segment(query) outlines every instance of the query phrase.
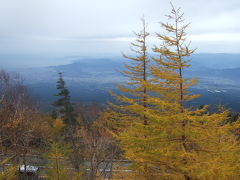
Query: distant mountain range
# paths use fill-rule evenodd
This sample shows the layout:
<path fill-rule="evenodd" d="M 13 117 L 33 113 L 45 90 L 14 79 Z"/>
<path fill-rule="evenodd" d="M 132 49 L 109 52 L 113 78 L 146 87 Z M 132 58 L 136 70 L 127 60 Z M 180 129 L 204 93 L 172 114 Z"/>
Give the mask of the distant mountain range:
<path fill-rule="evenodd" d="M 68 86 L 74 101 L 92 102 L 93 101 L 103 103 L 111 99 L 108 90 L 116 90 L 115 85 L 117 83 L 122 83 L 126 80 L 119 71 L 123 70 L 124 66 L 123 64 L 130 61 L 122 58 L 79 58 L 81 59 L 76 58 L 73 63 L 64 65 L 37 68 L 19 69 L 20 73 L 24 78 L 26 83 L 43 106 L 48 107 L 54 99 L 54 95 L 56 92 L 55 83 L 58 77 L 58 72 L 62 72 L 67 85 Z M 192 91 L 198 93 L 202 94 L 202 97 L 191 103 L 197 105 L 210 103 L 211 104 L 216 104 L 220 103 L 225 104 L 235 110 L 240 110 L 240 54 L 194 54 L 191 58 L 191 67 L 185 71 L 185 77 L 195 77 L 199 79 L 199 84 L 192 88 Z"/>

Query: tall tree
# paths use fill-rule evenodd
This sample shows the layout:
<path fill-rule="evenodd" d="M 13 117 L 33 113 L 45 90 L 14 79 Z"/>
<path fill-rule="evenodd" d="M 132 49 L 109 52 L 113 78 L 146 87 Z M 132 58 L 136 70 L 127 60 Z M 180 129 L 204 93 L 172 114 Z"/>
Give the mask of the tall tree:
<path fill-rule="evenodd" d="M 73 104 L 71 103 L 70 98 L 69 91 L 65 85 L 65 81 L 63 79 L 61 71 L 59 74 L 59 78 L 57 82 L 57 88 L 59 92 L 59 93 L 55 95 L 60 98 L 52 104 L 56 108 L 53 112 L 53 118 L 58 118 L 62 119 L 65 125 L 63 129 L 63 133 L 65 141 L 70 144 L 72 149 L 72 153 L 70 155 L 70 159 L 74 167 L 78 170 L 79 170 L 83 162 L 83 158 L 81 154 L 80 153 L 80 149 L 78 146 L 79 137 L 77 135 L 77 129 L 79 124 L 78 123 L 76 115 L 74 112 Z"/>
<path fill-rule="evenodd" d="M 149 84 L 153 90 L 159 94 L 163 100 L 170 102 L 174 102 L 179 105 L 177 111 L 183 112 L 184 108 L 184 103 L 198 97 L 198 95 L 192 95 L 188 92 L 188 88 L 196 84 L 196 79 L 187 79 L 183 77 L 183 73 L 184 69 L 190 67 L 189 60 L 190 55 L 195 52 L 189 48 L 190 44 L 187 40 L 186 34 L 186 30 L 190 24 L 185 24 L 183 18 L 184 14 L 179 9 L 175 9 L 171 3 L 172 9 L 171 14 L 165 16 L 169 19 L 167 23 L 160 23 L 161 26 L 165 33 L 157 33 L 158 40 L 163 43 L 159 46 L 154 46 L 153 50 L 156 54 L 156 56 L 152 58 L 155 62 L 154 66 L 151 67 L 151 72 L 154 78 L 152 80 L 153 83 Z"/>
<path fill-rule="evenodd" d="M 144 107 L 139 103 L 132 101 L 131 105 L 125 104 L 121 104 L 121 109 L 126 109 L 125 114 L 118 111 L 110 114 L 111 119 L 116 120 L 119 127 L 115 126 L 114 133 L 124 151 L 126 158 L 134 162 L 135 175 L 139 179 L 188 179 L 226 179 L 237 178 L 239 175 L 236 170 L 239 166 L 238 159 L 240 147 L 236 137 L 233 132 L 235 128 L 239 126 L 239 121 L 231 124 L 222 124 L 228 117 L 228 112 L 226 111 L 211 114 L 207 112 L 207 106 L 200 109 L 187 108 L 184 103 L 191 100 L 199 96 L 190 93 L 187 89 L 196 83 L 196 79 L 185 79 L 183 75 L 183 70 L 189 67 L 189 57 L 194 51 L 189 49 L 189 44 L 186 40 L 186 30 L 188 26 L 184 24 L 183 15 L 179 9 L 175 9 L 172 5 L 171 15 L 167 15 L 169 21 L 161 24 L 162 29 L 165 30 L 164 34 L 156 34 L 163 44 L 156 46 L 152 49 L 158 55 L 153 58 L 154 64 L 151 68 L 150 73 L 152 78 L 145 83 L 146 87 L 152 92 L 147 97 L 148 106 Z M 148 125 L 143 124 L 139 117 L 145 117 L 148 121 Z M 130 98 L 123 99 L 129 100 Z"/>
<path fill-rule="evenodd" d="M 76 115 L 74 114 L 74 110 L 73 105 L 70 100 L 70 95 L 69 91 L 65 85 L 65 80 L 64 82 L 63 78 L 61 71 L 59 74 L 59 78 L 56 83 L 57 83 L 57 90 L 60 92 L 54 96 L 60 97 L 53 103 L 54 108 L 53 115 L 54 118 L 62 118 L 65 124 L 71 126 L 76 125 Z"/>
<path fill-rule="evenodd" d="M 131 51 L 136 55 L 134 56 L 129 56 L 123 53 L 123 57 L 130 60 L 130 62 L 126 64 L 125 65 L 125 70 L 121 72 L 125 76 L 130 80 L 124 84 L 126 85 L 118 85 L 119 90 L 120 90 L 123 94 L 119 96 L 114 94 L 113 94 L 116 98 L 118 102 L 126 104 L 126 106 L 116 106 L 114 107 L 120 111 L 118 112 L 125 111 L 123 112 L 134 113 L 134 110 L 135 112 L 134 105 L 135 103 L 140 105 L 144 108 L 147 108 L 148 104 L 147 102 L 148 90 L 146 84 L 148 80 L 149 68 L 150 67 L 149 63 L 149 59 L 147 49 L 147 39 L 149 35 L 149 34 L 146 29 L 147 29 L 147 25 L 145 21 L 144 16 L 141 20 L 142 24 L 142 30 L 138 33 L 135 32 L 136 39 L 135 41 L 131 43 L 131 48 L 130 46 Z M 137 117 L 142 119 L 143 124 L 147 125 L 148 123 L 147 118 L 144 116 L 140 116 L 142 117 Z"/>
<path fill-rule="evenodd" d="M 132 127 L 132 125 L 136 123 L 140 123 L 141 128 L 139 129 L 144 129 L 150 124 L 149 119 L 144 112 L 149 108 L 149 90 L 148 86 L 150 66 L 150 62 L 148 54 L 147 41 L 149 34 L 147 31 L 147 25 L 144 18 L 142 18 L 142 30 L 138 33 L 134 33 L 136 37 L 135 41 L 131 43 L 130 49 L 135 55 L 130 56 L 123 54 L 124 57 L 130 60 L 129 64 L 125 64 L 125 70 L 121 73 L 129 79 L 124 85 L 117 85 L 122 94 L 120 95 L 113 94 L 117 100 L 118 104 L 111 105 L 112 110 L 106 112 L 107 116 L 110 117 L 112 124 L 108 126 L 113 127 L 113 132 L 122 132 L 116 136 L 121 142 L 124 142 L 121 135 L 125 130 L 126 126 Z M 147 139 L 147 134 L 141 133 L 140 132 L 139 137 L 141 136 L 143 139 Z M 148 168 L 145 162 L 143 166 L 144 170 L 148 169 Z M 123 146 L 121 147 L 125 150 Z"/>
<path fill-rule="evenodd" d="M 151 72 L 153 76 L 152 82 L 155 82 L 150 84 L 149 85 L 153 91 L 153 92 L 160 95 L 159 102 L 155 104 L 157 105 L 157 114 L 161 116 L 165 113 L 169 116 L 177 114 L 182 114 L 178 117 L 180 121 L 174 122 L 180 125 L 180 129 L 175 129 L 175 132 L 179 130 L 181 135 L 177 138 L 182 144 L 183 149 L 183 153 L 187 153 L 189 150 L 189 146 L 186 133 L 186 125 L 190 122 L 184 118 L 184 113 L 188 114 L 188 109 L 184 108 L 185 102 L 189 101 L 197 97 L 199 95 L 193 95 L 187 90 L 192 86 L 197 83 L 195 79 L 187 79 L 183 77 L 183 73 L 184 69 L 190 67 L 189 60 L 190 55 L 194 53 L 194 50 L 191 50 L 189 46 L 191 44 L 187 42 L 186 31 L 189 25 L 184 23 L 184 13 L 181 13 L 180 8 L 176 10 L 171 3 L 172 9 L 171 14 L 165 16 L 169 19 L 167 23 L 160 22 L 162 29 L 166 32 L 162 33 L 157 33 L 157 36 L 162 43 L 159 47 L 155 46 L 153 50 L 157 55 L 152 59 L 155 61 L 155 65 L 151 67 Z M 183 165 L 187 165 L 187 157 L 182 158 Z M 187 173 L 185 175 L 187 180 L 189 177 Z M 152 100 L 157 100 L 154 96 Z M 164 107 L 161 103 L 165 103 Z"/>

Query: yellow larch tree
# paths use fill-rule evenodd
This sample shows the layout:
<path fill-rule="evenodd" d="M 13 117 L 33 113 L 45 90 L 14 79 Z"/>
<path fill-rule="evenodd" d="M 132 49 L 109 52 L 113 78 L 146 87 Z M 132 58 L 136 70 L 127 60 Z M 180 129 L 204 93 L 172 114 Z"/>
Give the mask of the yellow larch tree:
<path fill-rule="evenodd" d="M 134 33 L 136 37 L 135 41 L 131 43 L 131 48 L 130 46 L 131 51 L 135 54 L 130 56 L 123 54 L 123 57 L 129 60 L 130 62 L 125 64 L 125 70 L 122 71 L 122 74 L 128 78 L 129 80 L 123 85 L 118 84 L 117 86 L 121 93 L 121 95 L 117 95 L 112 92 L 112 94 L 120 104 L 117 105 L 111 104 L 111 107 L 116 110 L 118 117 L 123 116 L 124 118 L 124 124 L 122 120 L 121 123 L 126 125 L 127 121 L 133 121 L 132 115 L 135 118 L 141 119 L 142 124 L 148 124 L 146 117 L 142 116 L 141 117 L 139 113 L 135 113 L 136 109 L 135 104 L 142 106 L 143 108 L 147 108 L 147 101 L 148 91 L 146 85 L 147 80 L 149 72 L 149 68 L 150 68 L 148 55 L 147 50 L 147 39 L 150 34 L 146 31 L 147 25 L 144 18 L 142 18 L 142 30 L 138 33 Z"/>
<path fill-rule="evenodd" d="M 183 75 L 183 71 L 190 66 L 189 63 L 190 56 L 194 51 L 190 49 L 186 37 L 186 30 L 188 26 L 184 24 L 183 15 L 179 9 L 175 9 L 172 5 L 171 15 L 167 15 L 169 23 L 160 23 L 164 31 L 165 29 L 165 34 L 156 34 L 163 44 L 156 46 L 152 49 L 156 54 L 153 59 L 155 64 L 151 67 L 151 80 L 147 81 L 141 82 L 149 91 L 146 102 L 146 107 L 127 97 L 120 97 L 119 100 L 127 100 L 119 106 L 125 110 L 125 114 L 117 112 L 112 114 L 117 121 L 119 126 L 116 136 L 124 152 L 125 157 L 133 162 L 135 169 L 135 175 L 137 179 L 187 179 L 238 179 L 240 174 L 238 171 L 239 167 L 239 144 L 234 132 L 239 126 L 239 121 L 229 124 L 224 124 L 228 116 L 228 112 L 224 111 L 219 113 L 208 113 L 207 106 L 197 109 L 186 107 L 185 103 L 199 96 L 191 94 L 188 89 L 196 83 L 196 79 L 186 79 Z M 137 117 L 145 117 L 148 121 L 147 125 L 142 122 L 142 118 Z"/>
<path fill-rule="evenodd" d="M 121 72 L 125 76 L 130 80 L 124 84 L 126 85 L 117 85 L 119 89 L 123 94 L 119 96 L 114 94 L 118 102 L 125 103 L 127 107 L 128 105 L 127 109 L 123 108 L 128 111 L 133 107 L 130 107 L 136 103 L 144 107 L 145 109 L 147 106 L 147 93 L 148 95 L 146 84 L 148 76 L 149 66 L 149 60 L 147 50 L 147 44 L 146 40 L 149 35 L 150 34 L 146 31 L 147 25 L 145 21 L 144 17 L 141 19 L 142 23 L 142 29 L 143 30 L 138 33 L 135 32 L 136 39 L 135 42 L 132 42 L 130 47 L 131 51 L 135 53 L 137 55 L 130 56 L 123 54 L 123 57 L 130 60 L 131 62 L 125 64 L 125 70 Z M 146 119 L 143 119 L 143 123 L 146 124 L 148 123 Z"/>
<path fill-rule="evenodd" d="M 122 94 L 118 95 L 112 93 L 115 98 L 117 102 L 116 104 L 110 104 L 111 109 L 108 115 L 113 123 L 114 130 L 113 131 L 116 138 L 121 138 L 118 133 L 124 131 L 126 126 L 128 126 L 136 122 L 140 123 L 142 127 L 149 125 L 149 121 L 145 115 L 140 113 L 139 111 L 146 111 L 148 104 L 148 98 L 149 94 L 147 86 L 146 87 L 149 76 L 150 66 L 150 62 L 148 54 L 147 41 L 149 34 L 146 29 L 147 29 L 147 25 L 144 18 L 142 18 L 142 30 L 138 33 L 134 33 L 136 37 L 135 41 L 131 43 L 130 49 L 135 54 L 130 56 L 123 54 L 123 57 L 128 59 L 129 63 L 125 64 L 125 70 L 121 73 L 129 79 L 124 85 L 116 85 Z M 138 134 L 144 138 L 147 138 L 142 134 Z M 147 168 L 144 164 L 145 170 Z M 138 109 L 140 105 L 141 109 Z"/>

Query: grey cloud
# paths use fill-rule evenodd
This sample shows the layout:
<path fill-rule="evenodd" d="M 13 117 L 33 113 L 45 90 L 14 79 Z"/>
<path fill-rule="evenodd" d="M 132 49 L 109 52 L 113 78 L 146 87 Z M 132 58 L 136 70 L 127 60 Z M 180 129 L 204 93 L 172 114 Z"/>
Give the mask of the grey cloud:
<path fill-rule="evenodd" d="M 171 8 L 168 0 L 73 0 L 0 0 L 0 38 L 4 41 L 0 42 L 0 52 L 8 51 L 12 53 L 22 51 L 43 52 L 47 51 L 52 53 L 65 52 L 69 54 L 78 51 L 86 54 L 90 51 L 109 53 L 117 53 L 124 49 L 127 42 L 108 42 L 108 40 L 132 37 L 132 31 L 138 31 L 141 25 L 140 17 L 144 14 L 149 24 L 149 30 L 153 35 L 160 30 L 158 23 L 160 21 L 165 21 L 164 15 L 168 13 Z M 185 13 L 186 21 L 191 23 L 189 31 L 191 35 L 211 33 L 238 33 L 240 29 L 240 25 L 238 22 L 240 15 L 240 0 L 171 0 L 176 6 L 180 6 Z M 218 46 L 215 42 L 207 42 L 203 49 L 202 41 L 199 45 L 203 52 L 206 50 L 215 52 Z M 220 52 L 223 48 L 219 45 Z M 211 47 L 214 43 L 215 47 Z M 196 46 L 199 43 L 195 42 Z"/>

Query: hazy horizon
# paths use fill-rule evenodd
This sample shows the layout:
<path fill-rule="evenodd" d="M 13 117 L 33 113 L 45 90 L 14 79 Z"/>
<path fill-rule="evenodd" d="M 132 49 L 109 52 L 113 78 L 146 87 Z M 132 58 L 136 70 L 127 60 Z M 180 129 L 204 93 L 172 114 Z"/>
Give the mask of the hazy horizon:
<path fill-rule="evenodd" d="M 92 55 L 92 54 L 87 56 L 77 55 L 69 55 L 63 56 L 65 55 L 49 54 L 0 54 L 0 69 L 13 70 L 17 70 L 17 71 L 24 68 L 31 68 L 44 67 L 55 66 L 71 64 L 75 62 L 80 60 L 103 59 L 110 59 L 114 61 L 120 59 L 120 58 L 124 59 L 121 53 L 117 54 L 112 54 Z M 240 58 L 240 53 L 194 53 L 194 55 L 206 55 L 204 54 L 211 55 L 227 55 L 227 57 L 229 57 L 233 55 L 239 55 Z"/>
<path fill-rule="evenodd" d="M 166 21 L 164 15 L 169 13 L 171 9 L 170 1 L 160 0 L 115 0 L 117 1 L 105 0 L 100 1 L 94 0 L 44 0 L 40 1 L 22 0 L 10 0 L 8 1 L 0 1 L 0 55 L 4 55 L 19 56 L 23 64 L 34 66 L 44 65 L 48 60 L 50 65 L 56 59 L 62 63 L 62 59 L 69 56 L 102 57 L 121 56 L 121 52 L 130 53 L 129 44 L 134 37 L 132 32 L 141 30 L 141 24 L 140 19 L 144 13 L 145 18 L 148 23 L 148 29 L 151 35 L 149 39 L 149 45 L 157 44 L 155 33 L 160 31 L 159 21 Z M 188 39 L 192 41 L 192 48 L 197 48 L 196 53 L 240 53 L 240 38 L 238 18 L 240 15 L 240 1 L 236 0 L 223 1 L 215 0 L 210 1 L 206 0 L 197 1 L 187 0 L 171 0 L 176 7 L 181 7 L 185 15 L 186 22 L 191 22 L 188 32 Z M 2 56 L 0 62 L 11 65 L 11 57 L 6 60 Z"/>

